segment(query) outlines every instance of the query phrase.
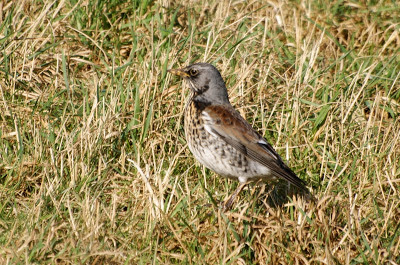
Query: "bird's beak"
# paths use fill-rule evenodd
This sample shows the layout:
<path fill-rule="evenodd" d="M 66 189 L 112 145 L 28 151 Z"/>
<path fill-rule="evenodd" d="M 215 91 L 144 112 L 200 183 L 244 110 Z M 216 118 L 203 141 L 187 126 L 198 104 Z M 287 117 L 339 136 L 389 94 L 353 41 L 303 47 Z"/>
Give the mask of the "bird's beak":
<path fill-rule="evenodd" d="M 169 70 L 166 70 L 172 74 L 177 75 L 181 77 L 189 77 L 190 75 L 186 73 L 183 69 L 167 69 Z"/>

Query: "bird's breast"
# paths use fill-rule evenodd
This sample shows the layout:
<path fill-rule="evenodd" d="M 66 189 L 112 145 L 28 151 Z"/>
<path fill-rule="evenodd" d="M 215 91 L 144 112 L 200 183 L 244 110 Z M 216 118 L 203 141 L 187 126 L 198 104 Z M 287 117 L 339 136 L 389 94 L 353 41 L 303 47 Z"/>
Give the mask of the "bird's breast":
<path fill-rule="evenodd" d="M 198 161 L 208 168 L 225 177 L 228 177 L 236 180 L 240 178 L 245 180 L 260 176 L 264 176 L 269 175 L 269 169 L 256 162 L 248 159 L 244 154 L 240 152 L 216 135 L 209 133 L 206 128 L 205 115 L 202 114 L 202 110 L 197 108 L 194 102 L 189 102 L 185 108 L 184 117 L 184 124 L 185 136 L 190 150 Z"/>

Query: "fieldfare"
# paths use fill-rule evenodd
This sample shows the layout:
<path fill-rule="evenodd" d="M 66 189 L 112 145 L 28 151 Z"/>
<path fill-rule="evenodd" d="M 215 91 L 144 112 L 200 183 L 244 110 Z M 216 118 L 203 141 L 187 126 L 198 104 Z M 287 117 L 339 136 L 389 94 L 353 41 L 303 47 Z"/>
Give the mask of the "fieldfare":
<path fill-rule="evenodd" d="M 189 148 L 197 160 L 208 168 L 225 177 L 239 181 L 240 185 L 223 206 L 224 210 L 230 209 L 235 198 L 248 182 L 259 180 L 271 181 L 281 179 L 285 180 L 302 190 L 307 191 L 304 181 L 298 178 L 294 172 L 283 162 L 281 158 L 269 143 L 259 134 L 250 125 L 230 104 L 225 83 L 218 70 L 210 64 L 204 63 L 196 63 L 181 69 L 168 69 L 170 73 L 183 77 L 189 85 L 191 92 L 186 104 L 184 112 L 184 131 Z"/>

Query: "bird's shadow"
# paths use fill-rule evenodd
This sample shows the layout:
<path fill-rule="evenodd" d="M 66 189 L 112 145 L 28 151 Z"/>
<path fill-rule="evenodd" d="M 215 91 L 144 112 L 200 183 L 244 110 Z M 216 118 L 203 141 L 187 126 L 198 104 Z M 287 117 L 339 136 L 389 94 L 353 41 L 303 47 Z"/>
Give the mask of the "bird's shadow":
<path fill-rule="evenodd" d="M 284 181 L 279 181 L 271 185 L 272 184 L 261 182 L 249 183 L 246 189 L 241 192 L 237 197 L 231 208 L 227 210 L 223 210 L 223 212 L 236 211 L 237 207 L 241 204 L 239 200 L 248 200 L 244 203 L 248 205 L 252 204 L 254 208 L 259 210 L 263 208 L 268 207 L 273 209 L 282 208 L 287 204 L 292 202 L 293 197 L 301 198 L 308 202 L 315 202 L 316 200 L 314 196 L 308 190 L 300 189 L 295 186 L 291 185 Z M 209 190 L 202 185 L 204 190 L 206 191 L 210 200 L 211 200 L 209 204 L 206 205 L 209 207 L 213 205 L 215 210 L 223 208 L 225 201 L 216 199 Z"/>
<path fill-rule="evenodd" d="M 263 205 L 274 209 L 283 207 L 285 205 L 291 202 L 293 197 L 301 198 L 307 201 L 314 201 L 316 200 L 309 190 L 300 189 L 283 181 L 279 181 L 273 185 L 264 184 L 262 188 L 257 195 L 256 202 L 255 202 L 260 208 Z"/>

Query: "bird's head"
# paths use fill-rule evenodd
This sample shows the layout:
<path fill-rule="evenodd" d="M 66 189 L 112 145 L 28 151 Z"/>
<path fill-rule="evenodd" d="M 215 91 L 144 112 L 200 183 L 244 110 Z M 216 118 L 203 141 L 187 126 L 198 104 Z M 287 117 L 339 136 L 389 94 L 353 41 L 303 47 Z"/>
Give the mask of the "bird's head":
<path fill-rule="evenodd" d="M 168 71 L 173 74 L 177 75 L 184 78 L 188 83 L 190 88 L 194 94 L 194 99 L 209 101 L 209 102 L 217 104 L 230 104 L 225 83 L 219 72 L 213 65 L 206 63 L 196 63 L 181 69 L 169 69 Z"/>

